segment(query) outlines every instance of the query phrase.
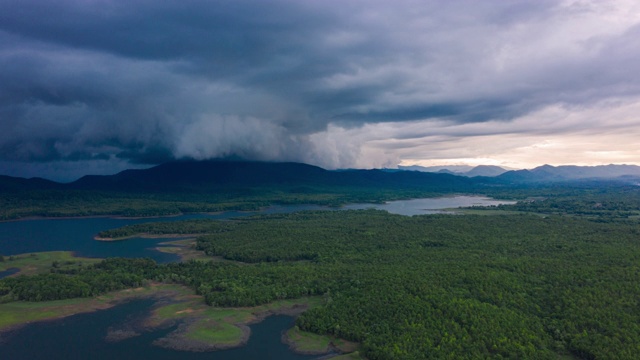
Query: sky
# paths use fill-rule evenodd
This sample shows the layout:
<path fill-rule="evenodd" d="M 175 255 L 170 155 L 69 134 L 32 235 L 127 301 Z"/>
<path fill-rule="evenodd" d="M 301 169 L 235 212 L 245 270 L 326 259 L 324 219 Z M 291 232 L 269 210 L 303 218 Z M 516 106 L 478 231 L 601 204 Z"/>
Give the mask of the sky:
<path fill-rule="evenodd" d="M 305 162 L 327 168 L 376 168 L 403 165 L 494 165 L 527 169 L 544 164 L 561 165 L 640 164 L 640 1 L 609 1 L 511 0 L 365 0 L 218 0 L 214 1 L 154 0 L 0 0 L 0 174 L 69 181 L 86 174 L 111 174 L 127 168 L 146 167 L 177 159 L 243 158 L 252 160 Z"/>

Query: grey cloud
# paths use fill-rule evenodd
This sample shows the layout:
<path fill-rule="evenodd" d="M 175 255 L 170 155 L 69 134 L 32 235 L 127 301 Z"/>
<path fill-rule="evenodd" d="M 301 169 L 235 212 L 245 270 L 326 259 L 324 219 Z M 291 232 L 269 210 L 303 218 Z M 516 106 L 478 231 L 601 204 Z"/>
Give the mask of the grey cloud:
<path fill-rule="evenodd" d="M 324 166 L 358 166 L 359 150 L 313 134 L 323 133 L 330 123 L 353 129 L 368 123 L 430 120 L 435 119 L 457 124 L 508 121 L 556 103 L 579 106 L 612 97 L 637 96 L 640 92 L 638 24 L 619 33 L 613 32 L 580 40 L 561 25 L 602 11 L 596 2 L 564 8 L 558 1 L 400 1 L 346 1 L 308 2 L 288 0 L 252 1 L 58 1 L 0 0 L 0 161 L 78 161 L 86 159 L 120 159 L 135 163 L 155 163 L 181 157 L 201 158 L 234 155 L 256 159 L 309 160 Z M 334 149 L 322 151 L 321 140 Z"/>

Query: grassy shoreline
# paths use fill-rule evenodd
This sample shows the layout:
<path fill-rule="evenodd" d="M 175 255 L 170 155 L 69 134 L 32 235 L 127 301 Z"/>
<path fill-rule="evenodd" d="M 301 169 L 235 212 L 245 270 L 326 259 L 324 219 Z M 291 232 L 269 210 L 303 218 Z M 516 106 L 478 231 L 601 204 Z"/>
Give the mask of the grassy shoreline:
<path fill-rule="evenodd" d="M 74 315 L 107 309 L 134 299 L 145 298 L 154 298 L 158 300 L 149 317 L 142 320 L 141 326 L 145 331 L 178 324 L 178 329 L 153 343 L 158 346 L 185 351 L 212 351 L 232 348 L 246 345 L 251 333 L 249 325 L 260 322 L 269 316 L 282 314 L 296 317 L 307 309 L 322 305 L 322 297 L 312 297 L 279 301 L 255 307 L 243 308 L 221 308 L 211 307 L 205 304 L 202 297 L 194 294 L 192 290 L 180 285 L 152 283 L 144 287 L 123 290 L 92 298 L 75 299 L 40 302 L 29 302 L 19 301 L 0 304 L 0 334 L 35 322 L 55 320 Z M 303 337 L 298 329 L 295 336 L 289 336 L 291 330 L 284 333 L 283 342 L 289 344 L 292 350 L 301 353 L 309 353 L 309 338 L 332 345 L 323 350 L 315 350 L 313 354 L 326 354 L 332 352 L 339 354 L 357 352 L 357 345 L 340 340 L 319 335 L 304 333 Z"/>
<path fill-rule="evenodd" d="M 153 239 L 164 238 L 173 239 L 190 237 L 190 238 L 199 236 L 204 234 L 193 233 L 195 234 L 156 234 L 140 233 L 135 234 L 121 237 L 101 237 L 96 235 L 93 239 L 97 241 L 103 241 L 107 242 L 129 240 L 127 239 L 138 238 Z"/>
<path fill-rule="evenodd" d="M 154 250 L 165 253 L 176 254 L 182 262 L 191 260 L 208 261 L 227 261 L 220 257 L 207 255 L 202 251 L 196 249 L 196 243 L 194 238 L 190 238 L 186 239 L 183 239 L 159 243 L 160 246 L 155 247 Z"/>
<path fill-rule="evenodd" d="M 97 258 L 76 257 L 73 251 L 51 251 L 49 252 L 43 252 L 27 253 L 5 256 L 5 260 L 0 263 L 0 271 L 4 271 L 13 268 L 19 268 L 18 272 L 9 276 L 30 275 L 49 272 L 49 269 L 53 266 L 65 268 L 78 267 L 84 266 L 96 263 L 103 259 Z"/>
<path fill-rule="evenodd" d="M 290 349 L 298 353 L 312 355 L 320 355 L 332 352 L 340 354 L 349 354 L 357 352 L 359 344 L 329 336 L 315 334 L 301 330 L 297 325 L 282 334 L 282 341 L 289 345 Z M 355 360 L 363 357 L 354 357 Z"/>
<path fill-rule="evenodd" d="M 202 296 L 196 295 L 193 290 L 183 286 L 159 283 L 150 283 L 142 287 L 117 291 L 94 297 L 40 302 L 14 301 L 0 304 L 0 334 L 35 322 L 52 321 L 74 315 L 107 309 L 134 299 L 153 298 L 157 300 L 149 316 L 143 320 L 139 327 L 145 330 L 151 330 L 170 325 L 179 325 L 176 330 L 153 343 L 158 346 L 185 351 L 212 351 L 237 347 L 245 345 L 249 339 L 251 333 L 249 325 L 260 322 L 269 316 L 281 314 L 296 317 L 309 308 L 321 306 L 323 302 L 322 297 L 310 297 L 288 300 L 282 300 L 259 306 L 242 308 L 219 308 L 206 305 Z M 0 263 L 0 272 L 14 267 L 20 269 L 14 276 L 47 273 L 52 266 L 63 267 L 87 266 L 103 259 L 82 258 L 76 257 L 69 250 L 12 255 Z M 352 352 L 356 350 L 357 345 L 324 336 L 307 333 L 292 329 L 283 334 L 282 341 L 290 346 L 292 350 L 301 353 L 323 354 Z M 193 239 L 184 239 L 165 243 L 157 250 L 178 254 L 182 260 L 211 260 L 211 258 L 194 249 Z M 114 333 L 108 335 L 109 341 L 116 341 L 138 335 L 137 333 L 127 334 Z M 310 350 L 310 339 L 331 345 L 321 349 Z"/>
<path fill-rule="evenodd" d="M 261 306 L 246 308 L 220 308 L 207 306 L 200 296 L 190 296 L 180 301 L 156 308 L 150 317 L 146 320 L 145 325 L 153 328 L 170 324 L 182 323 L 180 328 L 159 341 L 160 346 L 179 350 L 208 351 L 231 348 L 245 345 L 251 335 L 249 325 L 257 323 L 269 316 L 279 314 L 296 316 L 313 306 L 318 306 L 322 303 L 320 298 L 305 298 L 279 301 Z"/>
<path fill-rule="evenodd" d="M 0 333 L 12 330 L 39 321 L 51 321 L 78 314 L 107 309 L 132 299 L 146 297 L 161 296 L 168 295 L 179 290 L 179 287 L 171 285 L 152 284 L 146 287 L 122 290 L 91 298 L 80 298 L 40 302 L 35 302 L 17 301 L 0 304 Z"/>
<path fill-rule="evenodd" d="M 8 219 L 1 219 L 0 223 L 9 222 L 31 221 L 36 220 L 59 220 L 82 219 L 91 219 L 102 218 L 119 219 L 128 220 L 145 219 L 168 218 L 174 217 L 178 217 L 184 215 L 191 214 L 193 213 L 183 213 L 181 212 L 179 213 L 163 215 L 141 216 L 126 216 L 119 214 L 111 214 L 89 215 L 76 215 L 54 216 L 30 216 L 20 217 Z"/>

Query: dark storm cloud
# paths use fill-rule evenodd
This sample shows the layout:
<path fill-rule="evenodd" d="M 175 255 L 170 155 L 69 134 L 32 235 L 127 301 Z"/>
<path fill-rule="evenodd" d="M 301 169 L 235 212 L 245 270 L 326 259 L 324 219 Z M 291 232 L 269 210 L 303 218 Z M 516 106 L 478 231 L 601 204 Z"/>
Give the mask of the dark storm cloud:
<path fill-rule="evenodd" d="M 600 26 L 597 15 L 605 10 L 597 3 L 563 3 L 556 1 L 277 1 L 56 1 L 0 0 L 0 148 L 2 161 L 45 162 L 56 160 L 124 159 L 134 163 L 156 163 L 179 157 L 203 158 L 235 155 L 260 159 L 313 160 L 324 166 L 357 166 L 357 149 L 352 147 L 324 156 L 318 138 L 309 138 L 333 123 L 348 128 L 379 122 L 443 119 L 456 123 L 506 121 L 556 103 L 578 106 L 611 97 L 640 94 L 639 29 L 637 25 L 615 31 L 580 35 L 587 28 Z M 568 27 L 574 21 L 585 26 Z"/>

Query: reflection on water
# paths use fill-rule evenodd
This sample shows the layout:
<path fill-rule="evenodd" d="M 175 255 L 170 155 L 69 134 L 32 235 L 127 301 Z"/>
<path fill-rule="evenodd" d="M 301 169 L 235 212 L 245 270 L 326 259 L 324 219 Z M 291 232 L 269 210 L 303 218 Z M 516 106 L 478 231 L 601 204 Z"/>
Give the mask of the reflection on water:
<path fill-rule="evenodd" d="M 444 209 L 449 209 L 453 208 L 477 206 L 490 206 L 504 204 L 514 204 L 516 201 L 497 200 L 485 197 L 473 196 L 457 196 L 453 197 L 429 198 L 393 201 L 382 204 L 352 204 L 344 206 L 343 209 L 366 209 L 371 208 L 385 210 L 391 213 L 396 214 L 409 216 L 441 213 L 445 212 Z"/>

